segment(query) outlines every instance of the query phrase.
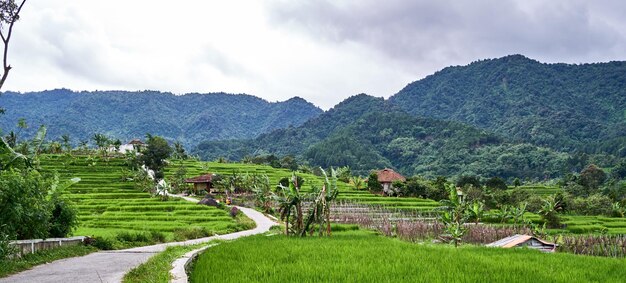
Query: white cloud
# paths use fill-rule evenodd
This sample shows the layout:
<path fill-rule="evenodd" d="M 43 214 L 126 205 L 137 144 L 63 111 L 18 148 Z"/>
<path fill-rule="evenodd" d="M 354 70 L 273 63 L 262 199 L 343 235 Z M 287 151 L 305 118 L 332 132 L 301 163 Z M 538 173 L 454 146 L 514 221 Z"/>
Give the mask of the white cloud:
<path fill-rule="evenodd" d="M 378 96 L 390 96 L 410 82 L 450 65 L 466 64 L 474 60 L 518 53 L 547 62 L 583 62 L 623 60 L 626 52 L 625 4 L 620 1 L 471 1 L 402 1 L 398 0 L 322 1 L 191 1 L 134 0 L 130 1 L 39 0 L 27 2 L 11 43 L 10 62 L 14 67 L 5 86 L 6 90 L 31 91 L 64 87 L 79 90 L 112 89 L 140 90 L 151 89 L 178 93 L 195 92 L 217 92 L 248 93 L 273 101 L 299 96 L 327 109 L 350 95 L 363 92 Z"/>

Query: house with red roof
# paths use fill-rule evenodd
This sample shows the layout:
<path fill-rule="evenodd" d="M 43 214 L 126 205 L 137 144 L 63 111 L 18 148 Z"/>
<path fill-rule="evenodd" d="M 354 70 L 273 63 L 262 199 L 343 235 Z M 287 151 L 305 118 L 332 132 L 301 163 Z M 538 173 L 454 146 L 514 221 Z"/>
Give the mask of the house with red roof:
<path fill-rule="evenodd" d="M 406 178 L 400 174 L 394 171 L 393 169 L 385 168 L 386 169 L 376 171 L 377 177 L 378 175 L 378 180 L 381 184 L 383 188 L 383 193 L 388 195 L 394 193 L 392 184 L 397 181 L 404 182 L 406 181 Z"/>

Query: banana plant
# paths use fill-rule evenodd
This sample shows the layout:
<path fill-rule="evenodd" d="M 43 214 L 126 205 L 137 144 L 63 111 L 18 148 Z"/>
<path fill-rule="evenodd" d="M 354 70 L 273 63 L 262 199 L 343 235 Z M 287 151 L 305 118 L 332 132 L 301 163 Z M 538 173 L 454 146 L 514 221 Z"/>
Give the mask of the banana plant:
<path fill-rule="evenodd" d="M 484 203 L 479 201 L 475 201 L 469 206 L 468 211 L 469 215 L 470 213 L 471 218 L 475 220 L 475 225 L 478 225 L 479 222 L 482 218 L 484 214 Z"/>
<path fill-rule="evenodd" d="M 449 199 L 440 201 L 441 205 L 437 210 L 439 211 L 438 218 L 444 225 L 446 233 L 443 235 L 442 239 L 451 242 L 457 247 L 462 240 L 463 235 L 467 232 L 467 228 L 464 225 L 468 217 L 468 210 L 466 202 L 461 198 L 460 198 L 454 185 L 450 184 L 446 186 L 449 194 Z"/>
<path fill-rule="evenodd" d="M 23 164 L 24 167 L 28 168 L 32 168 L 35 161 L 38 156 L 41 146 L 44 142 L 47 131 L 46 127 L 42 125 L 38 130 L 35 136 L 31 142 L 27 144 L 29 148 L 28 149 L 28 154 L 25 154 L 17 152 L 2 138 L 0 138 L 0 169 L 5 170 L 15 167 L 19 167 Z"/>
<path fill-rule="evenodd" d="M 279 206 L 278 207 L 281 220 L 285 221 L 285 235 L 296 234 L 297 232 L 302 230 L 303 221 L 302 216 L 303 218 L 301 207 L 303 197 L 300 192 L 300 184 L 298 184 L 298 178 L 294 173 L 288 186 L 283 186 L 281 183 L 278 187 L 278 195 L 274 196 Z M 289 226 L 291 221 L 291 216 L 295 211 L 296 217 L 295 222 L 291 230 Z"/>

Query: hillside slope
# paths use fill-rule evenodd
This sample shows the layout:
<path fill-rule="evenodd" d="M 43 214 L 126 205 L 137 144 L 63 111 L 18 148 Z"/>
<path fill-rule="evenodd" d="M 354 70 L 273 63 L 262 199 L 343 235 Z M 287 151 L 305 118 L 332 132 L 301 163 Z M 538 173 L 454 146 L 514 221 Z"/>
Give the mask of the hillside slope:
<path fill-rule="evenodd" d="M 295 155 L 315 166 L 350 166 L 355 173 L 366 174 L 373 168 L 392 167 L 407 175 L 420 174 L 426 176 L 473 174 L 485 176 L 545 178 L 557 176 L 568 170 L 569 155 L 523 143 L 510 143 L 507 139 L 480 129 L 456 122 L 414 117 L 402 111 L 382 99 L 364 95 L 358 95 L 347 99 L 332 109 L 300 126 L 277 130 L 250 140 L 230 141 L 209 141 L 201 143 L 193 152 L 203 158 L 211 160 L 223 156 L 235 161 L 247 156 L 271 153 L 278 155 Z"/>
<path fill-rule="evenodd" d="M 111 91 L 78 92 L 62 89 L 22 94 L 14 93 L 0 94 L 0 107 L 5 108 L 6 112 L 0 120 L 0 128 L 6 132 L 15 129 L 18 119 L 25 118 L 32 131 L 40 124 L 45 124 L 49 130 L 48 136 L 53 139 L 68 133 L 76 144 L 79 140 L 87 140 L 95 133 L 103 133 L 109 136 L 126 140 L 143 136 L 147 133 L 162 136 L 171 141 L 178 140 L 189 146 L 204 140 L 238 139 L 255 137 L 260 134 L 291 125 L 297 126 L 320 114 L 322 110 L 301 98 L 293 98 L 283 102 L 271 103 L 260 98 L 248 95 L 236 95 L 223 93 L 174 95 L 169 93 L 147 91 L 139 92 Z"/>
<path fill-rule="evenodd" d="M 423 79 L 412 83 L 390 98 L 391 103 L 413 115 L 463 122 L 489 130 L 517 141 L 528 142 L 566 152 L 608 153 L 626 157 L 626 62 L 615 62 L 577 65 L 565 64 L 544 64 L 520 55 L 513 55 L 497 59 L 477 61 L 466 66 L 449 67 Z"/>

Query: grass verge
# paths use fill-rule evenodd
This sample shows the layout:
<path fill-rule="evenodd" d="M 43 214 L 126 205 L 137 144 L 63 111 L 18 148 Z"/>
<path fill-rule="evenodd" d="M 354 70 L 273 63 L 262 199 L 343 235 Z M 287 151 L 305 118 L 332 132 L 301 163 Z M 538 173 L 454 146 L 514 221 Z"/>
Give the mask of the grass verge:
<path fill-rule="evenodd" d="M 166 283 L 172 279 L 169 272 L 172 268 L 171 265 L 174 261 L 188 252 L 209 244 L 210 243 L 203 243 L 203 244 L 184 246 L 173 246 L 169 247 L 164 251 L 151 258 L 146 262 L 126 273 L 123 279 L 123 283 L 137 283 L 148 282 L 155 283 L 159 282 Z"/>
<path fill-rule="evenodd" d="M 82 256 L 97 251 L 98 249 L 92 246 L 82 245 L 76 245 L 74 246 L 69 246 L 40 251 L 35 253 L 26 255 L 18 259 L 0 261 L 0 278 L 22 271 L 29 269 L 37 265 L 48 263 L 56 260 L 73 257 Z"/>

